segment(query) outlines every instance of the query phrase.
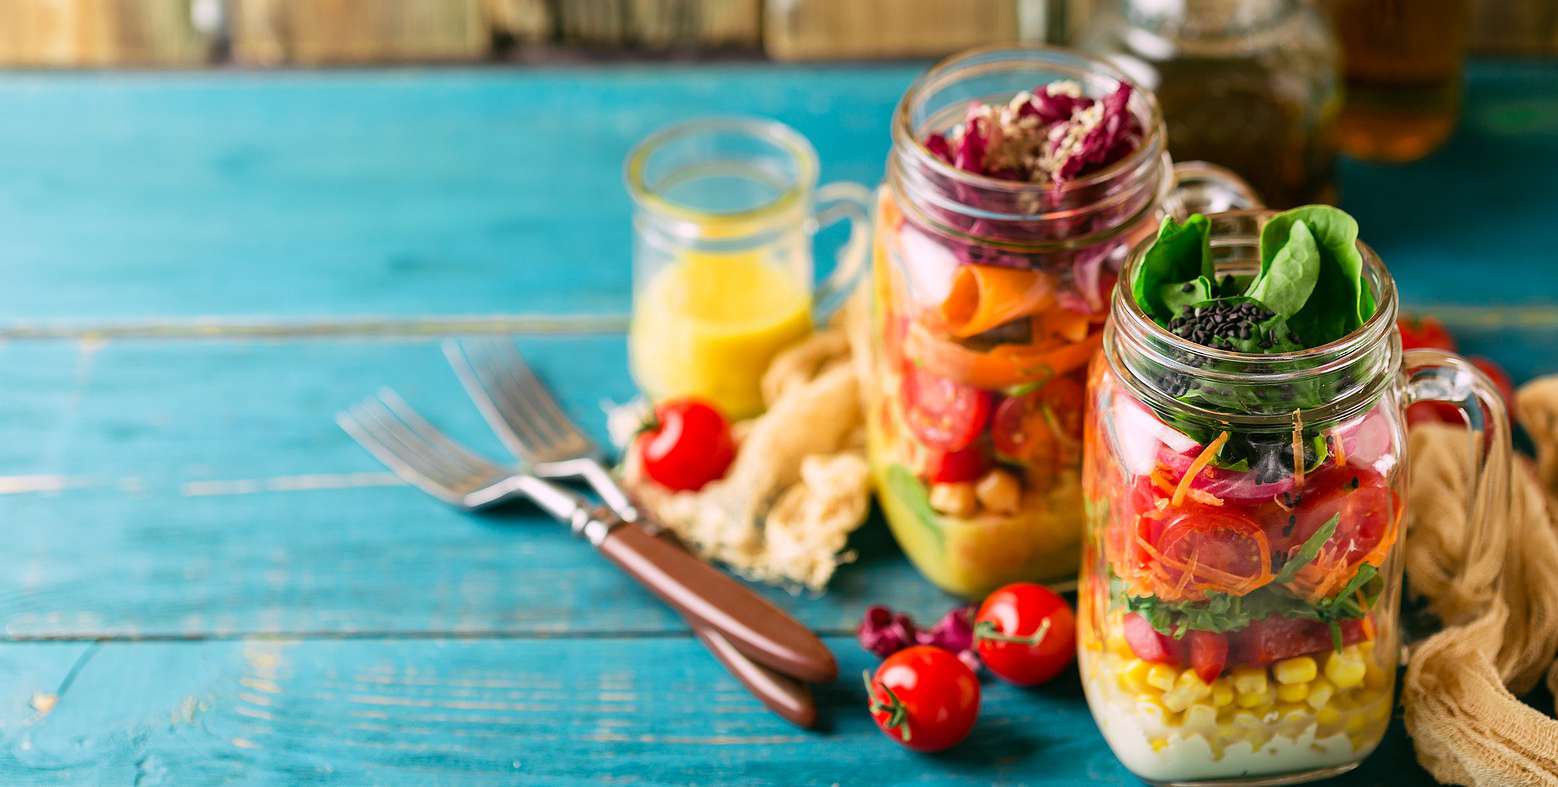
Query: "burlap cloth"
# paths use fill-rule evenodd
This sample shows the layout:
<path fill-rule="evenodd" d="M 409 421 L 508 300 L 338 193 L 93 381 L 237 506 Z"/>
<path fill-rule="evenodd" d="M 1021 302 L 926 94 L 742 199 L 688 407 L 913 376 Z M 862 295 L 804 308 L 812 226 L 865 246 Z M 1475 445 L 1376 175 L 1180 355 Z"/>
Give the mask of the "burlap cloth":
<path fill-rule="evenodd" d="M 1489 508 L 1486 528 L 1469 527 L 1467 502 L 1473 495 L 1470 457 L 1475 446 L 1461 427 L 1422 425 L 1409 438 L 1412 465 L 1408 509 L 1411 519 L 1406 546 L 1407 588 L 1444 622 L 1445 628 L 1412 647 L 1402 691 L 1406 725 L 1420 763 L 1440 782 L 1473 785 L 1558 785 L 1558 721 L 1516 699 L 1545 676 L 1549 687 L 1558 693 L 1558 533 L 1554 519 L 1558 503 L 1558 376 L 1537 379 L 1519 391 L 1515 410 L 1537 448 L 1537 463 L 1516 458 L 1507 497 L 1483 501 Z"/>

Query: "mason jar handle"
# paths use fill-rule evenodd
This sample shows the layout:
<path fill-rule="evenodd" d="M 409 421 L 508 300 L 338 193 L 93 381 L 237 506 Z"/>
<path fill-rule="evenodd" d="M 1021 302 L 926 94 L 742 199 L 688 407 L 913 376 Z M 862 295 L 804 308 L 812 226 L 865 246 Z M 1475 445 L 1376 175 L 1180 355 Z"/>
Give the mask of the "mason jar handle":
<path fill-rule="evenodd" d="M 1484 373 L 1459 355 L 1435 349 L 1413 349 L 1404 353 L 1405 407 L 1422 402 L 1439 402 L 1451 405 L 1460 411 L 1470 432 L 1477 437 L 1473 453 L 1472 498 L 1468 514 L 1468 556 L 1486 555 L 1498 531 L 1494 525 L 1508 512 L 1510 493 L 1511 440 L 1507 409 L 1499 390 Z"/>
<path fill-rule="evenodd" d="M 850 234 L 837 253 L 835 267 L 817 288 L 814 300 L 813 319 L 820 324 L 825 322 L 842 304 L 863 273 L 868 250 L 872 193 L 866 186 L 854 182 L 840 181 L 821 186 L 816 193 L 812 232 L 814 233 L 843 219 L 850 220 Z"/>
<path fill-rule="evenodd" d="M 1263 208 L 1264 204 L 1257 192 L 1246 180 L 1228 168 L 1202 161 L 1189 161 L 1173 164 L 1175 184 L 1167 200 L 1167 210 L 1181 221 L 1194 213 L 1208 214 L 1230 210 Z"/>

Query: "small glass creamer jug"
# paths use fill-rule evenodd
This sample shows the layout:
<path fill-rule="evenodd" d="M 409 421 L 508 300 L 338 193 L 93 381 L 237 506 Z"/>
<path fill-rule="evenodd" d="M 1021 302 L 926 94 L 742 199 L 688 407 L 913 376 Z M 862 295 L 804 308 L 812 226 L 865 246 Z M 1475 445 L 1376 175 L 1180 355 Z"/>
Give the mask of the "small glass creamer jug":
<path fill-rule="evenodd" d="M 839 305 L 863 269 L 868 238 L 869 189 L 844 181 L 817 187 L 818 159 L 811 145 L 797 132 L 778 122 L 753 118 L 710 118 L 683 123 L 650 136 L 631 153 L 626 165 L 627 186 L 635 203 L 634 302 L 629 338 L 630 360 L 635 381 L 651 400 L 688 396 L 707 399 L 733 419 L 756 415 L 764 408 L 758 382 L 775 353 L 804 336 Z M 813 289 L 813 234 L 838 219 L 848 219 L 852 225 L 833 272 Z"/>

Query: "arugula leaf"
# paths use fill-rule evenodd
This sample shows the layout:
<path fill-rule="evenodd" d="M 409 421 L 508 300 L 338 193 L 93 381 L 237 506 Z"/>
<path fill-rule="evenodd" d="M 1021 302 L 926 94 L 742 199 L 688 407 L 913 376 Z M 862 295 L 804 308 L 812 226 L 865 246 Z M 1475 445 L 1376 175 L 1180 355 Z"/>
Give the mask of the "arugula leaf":
<path fill-rule="evenodd" d="M 1314 560 L 1325 543 L 1333 536 L 1340 522 L 1340 513 L 1336 513 L 1303 543 L 1297 553 L 1286 562 L 1272 581 L 1276 584 L 1284 584 L 1292 581 L 1300 570 Z"/>
<path fill-rule="evenodd" d="M 1166 308 L 1171 318 L 1181 312 L 1184 307 L 1196 305 L 1215 299 L 1214 284 L 1204 275 L 1182 283 L 1164 282 L 1158 286 L 1159 298 Z"/>
<path fill-rule="evenodd" d="M 1336 208 L 1322 205 L 1307 205 L 1275 215 L 1263 228 L 1260 240 L 1262 263 L 1261 270 L 1264 275 L 1291 234 L 1293 224 L 1303 222 L 1314 236 L 1319 252 L 1319 271 L 1313 291 L 1303 306 L 1288 322 L 1307 346 L 1314 347 L 1333 341 L 1361 325 L 1374 311 L 1373 297 L 1362 278 L 1363 258 L 1357 247 L 1358 225 L 1352 217 Z"/>
<path fill-rule="evenodd" d="M 1148 314 L 1164 323 L 1173 316 L 1161 299 L 1159 287 L 1165 283 L 1182 283 L 1205 275 L 1209 280 L 1214 274 L 1210 253 L 1210 222 L 1204 215 L 1194 214 L 1181 225 L 1171 217 L 1164 217 L 1156 241 L 1147 251 L 1132 283 L 1132 293 L 1136 301 Z"/>
<path fill-rule="evenodd" d="M 930 504 L 928 491 L 925 486 L 910 470 L 899 464 L 892 464 L 887 468 L 885 478 L 889 493 L 898 499 L 913 512 L 922 525 L 930 531 L 939 543 L 944 543 L 945 537 L 939 525 L 939 518 Z"/>
<path fill-rule="evenodd" d="M 1314 237 L 1303 221 L 1292 222 L 1290 233 L 1286 241 L 1249 287 L 1245 294 L 1283 318 L 1290 318 L 1299 312 L 1310 298 L 1319 275 L 1320 254 Z"/>

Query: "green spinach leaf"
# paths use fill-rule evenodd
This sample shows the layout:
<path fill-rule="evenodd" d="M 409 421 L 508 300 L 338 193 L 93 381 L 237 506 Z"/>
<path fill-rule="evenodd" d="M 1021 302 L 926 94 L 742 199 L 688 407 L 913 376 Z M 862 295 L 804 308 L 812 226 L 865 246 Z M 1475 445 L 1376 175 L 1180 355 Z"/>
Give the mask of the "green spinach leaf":
<path fill-rule="evenodd" d="M 1205 275 L 1209 280 L 1213 274 L 1210 253 L 1210 222 L 1202 214 L 1194 214 L 1181 225 L 1171 217 L 1164 217 L 1156 240 L 1146 253 L 1132 283 L 1132 293 L 1138 304 L 1154 319 L 1164 322 L 1174 316 L 1160 297 L 1160 287 L 1166 283 L 1182 283 Z"/>
<path fill-rule="evenodd" d="M 1315 287 L 1320 268 L 1320 253 L 1313 235 L 1303 220 L 1292 223 L 1289 236 L 1268 265 L 1263 265 L 1262 271 L 1246 292 L 1247 296 L 1256 300 L 1282 318 L 1291 318 L 1304 307 Z"/>
<path fill-rule="evenodd" d="M 1207 277 L 1201 276 L 1183 283 L 1165 282 L 1159 285 L 1159 299 L 1164 303 L 1170 318 L 1180 313 L 1184 307 L 1197 305 L 1215 298 L 1214 285 Z"/>
<path fill-rule="evenodd" d="M 1277 255 L 1291 236 L 1293 224 L 1303 222 L 1313 236 L 1319 251 L 1319 267 L 1315 287 L 1302 308 L 1289 319 L 1289 324 L 1306 346 L 1313 347 L 1334 341 L 1362 324 L 1373 313 L 1374 301 L 1362 277 L 1363 257 L 1357 246 L 1358 223 L 1346 213 L 1330 206 L 1310 204 L 1275 215 L 1262 229 L 1260 241 L 1262 277 L 1273 264 Z"/>

